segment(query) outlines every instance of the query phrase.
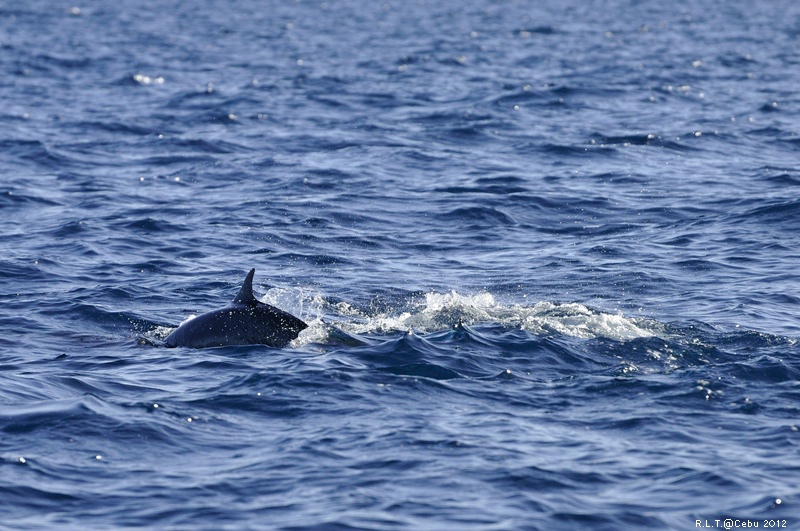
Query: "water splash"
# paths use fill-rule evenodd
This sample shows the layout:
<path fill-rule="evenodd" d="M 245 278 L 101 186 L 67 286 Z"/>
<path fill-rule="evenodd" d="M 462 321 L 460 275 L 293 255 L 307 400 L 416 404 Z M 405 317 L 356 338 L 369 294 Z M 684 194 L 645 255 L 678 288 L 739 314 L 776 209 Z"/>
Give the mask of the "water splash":
<path fill-rule="evenodd" d="M 462 295 L 453 290 L 447 293 L 428 292 L 411 303 L 409 309 L 399 312 L 390 310 L 379 312 L 360 309 L 346 302 L 338 302 L 327 306 L 319 296 L 312 299 L 318 315 L 323 315 L 344 332 L 355 334 L 379 334 L 397 332 L 431 333 L 452 328 L 459 325 L 496 324 L 511 328 L 520 328 L 536 334 L 555 334 L 586 338 L 595 338 L 599 337 L 622 340 L 651 337 L 656 335 L 656 324 L 649 321 L 591 309 L 579 303 L 560 304 L 549 302 L 540 302 L 530 306 L 516 304 L 508 305 L 500 303 L 490 292 L 482 292 L 472 295 Z"/>

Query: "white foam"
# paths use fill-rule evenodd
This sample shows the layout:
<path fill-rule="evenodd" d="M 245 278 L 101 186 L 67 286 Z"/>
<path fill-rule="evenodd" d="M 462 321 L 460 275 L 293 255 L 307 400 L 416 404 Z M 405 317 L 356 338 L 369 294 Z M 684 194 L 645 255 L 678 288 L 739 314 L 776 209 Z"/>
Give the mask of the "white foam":
<path fill-rule="evenodd" d="M 268 290 L 260 300 L 265 303 L 274 306 L 287 312 L 307 322 L 319 319 L 322 315 L 327 304 L 323 297 L 309 288 L 295 287 L 291 288 L 272 288 Z"/>
<path fill-rule="evenodd" d="M 359 334 L 402 332 L 429 333 L 449 329 L 460 324 L 470 325 L 490 323 L 527 330 L 535 334 L 556 334 L 587 338 L 603 337 L 622 340 L 655 336 L 656 332 L 653 323 L 641 319 L 626 317 L 618 313 L 610 313 L 594 310 L 577 303 L 560 304 L 549 302 L 540 302 L 530 306 L 516 304 L 506 305 L 499 303 L 490 292 L 482 292 L 472 295 L 463 295 L 451 290 L 447 293 L 430 292 L 410 304 L 411 308 L 401 312 L 368 313 L 342 301 L 328 307 L 318 306 L 319 316 L 326 312 L 326 319 L 332 319 L 337 327 L 348 333 Z"/>
<path fill-rule="evenodd" d="M 265 303 L 274 306 L 295 316 L 307 323 L 309 327 L 302 331 L 297 338 L 290 342 L 290 346 L 296 348 L 313 343 L 326 343 L 330 335 L 330 328 L 322 321 L 322 317 L 329 305 L 321 295 L 308 288 L 295 287 L 291 288 L 279 287 L 269 289 L 260 300 Z"/>
<path fill-rule="evenodd" d="M 646 327 L 646 323 L 635 318 L 629 318 L 617 313 L 608 313 L 593 310 L 583 305 L 576 303 L 557 304 L 548 302 L 540 302 L 531 307 L 516 306 L 513 312 L 518 319 L 522 328 L 538 334 L 553 333 L 585 338 L 604 337 L 623 340 L 645 337 L 651 337 L 655 334 L 653 330 Z"/>

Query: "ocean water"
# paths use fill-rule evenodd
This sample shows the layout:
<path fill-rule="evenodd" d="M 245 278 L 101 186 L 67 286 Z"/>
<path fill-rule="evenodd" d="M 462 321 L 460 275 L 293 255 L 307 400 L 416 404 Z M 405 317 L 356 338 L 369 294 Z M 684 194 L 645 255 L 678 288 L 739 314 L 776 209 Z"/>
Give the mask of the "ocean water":
<path fill-rule="evenodd" d="M 30 0 L 0 6 L 0 529 L 591 529 L 800 528 L 800 94 L 800 3 L 785 1 L 374 1 L 141 0 L 128 2 Z M 250 268 L 256 268 L 256 293 L 311 325 L 285 349 L 256 346 L 166 349 L 160 341 L 185 318 L 229 303 Z"/>

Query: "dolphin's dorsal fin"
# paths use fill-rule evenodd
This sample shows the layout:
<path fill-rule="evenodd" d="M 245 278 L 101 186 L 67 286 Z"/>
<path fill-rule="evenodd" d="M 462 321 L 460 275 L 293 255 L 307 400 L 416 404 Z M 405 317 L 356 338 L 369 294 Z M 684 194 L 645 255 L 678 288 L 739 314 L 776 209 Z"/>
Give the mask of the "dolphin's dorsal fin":
<path fill-rule="evenodd" d="M 253 293 L 252 283 L 254 277 L 255 269 L 251 269 L 247 275 L 238 294 L 232 303 L 237 304 L 257 305 L 259 301 L 256 298 Z"/>

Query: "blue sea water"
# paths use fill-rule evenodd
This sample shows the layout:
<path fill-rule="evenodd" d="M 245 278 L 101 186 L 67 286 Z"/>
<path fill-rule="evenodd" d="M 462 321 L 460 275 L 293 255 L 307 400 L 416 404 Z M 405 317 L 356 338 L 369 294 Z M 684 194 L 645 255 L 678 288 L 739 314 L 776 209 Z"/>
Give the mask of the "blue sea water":
<path fill-rule="evenodd" d="M 0 6 L 0 529 L 690 529 L 742 524 L 800 528 L 800 274 L 800 4 L 788 1 L 375 1 L 140 0 L 125 2 L 30 0 Z M 287 349 L 256 346 L 205 349 L 163 348 L 160 341 L 186 317 L 228 304 L 253 266 L 258 295 L 311 324 Z"/>

